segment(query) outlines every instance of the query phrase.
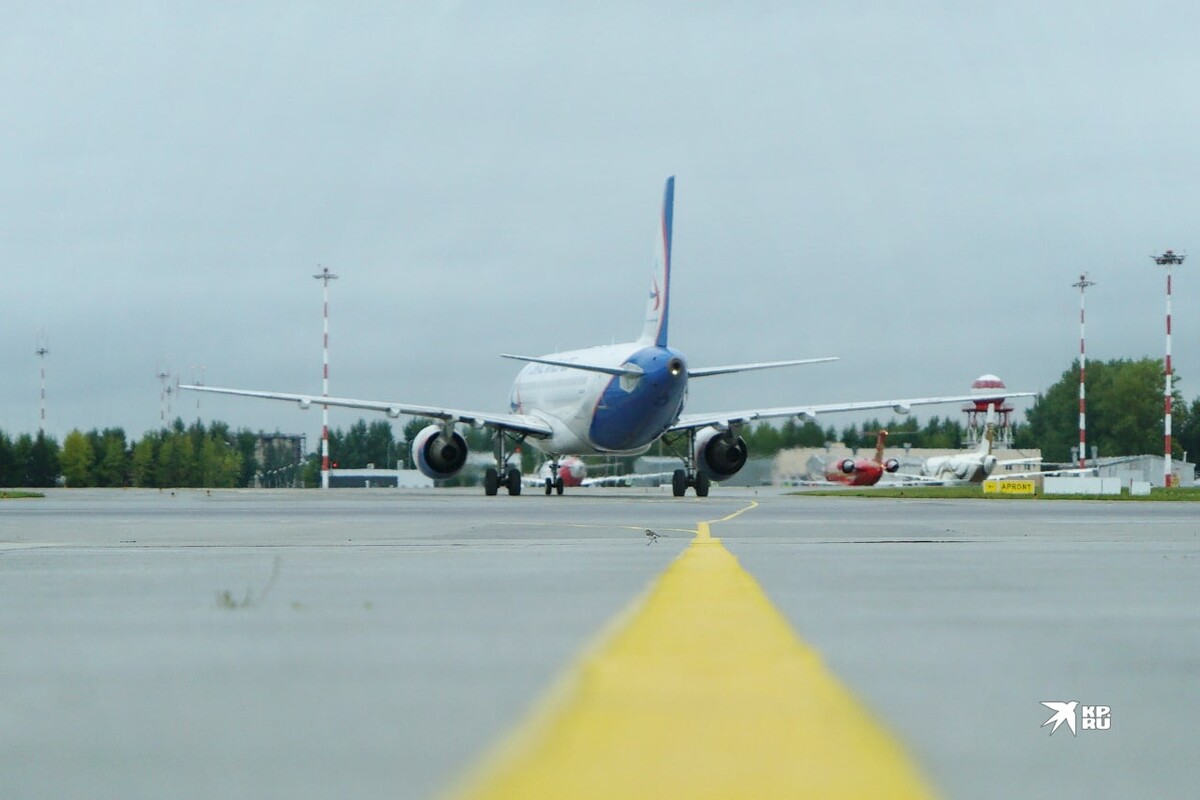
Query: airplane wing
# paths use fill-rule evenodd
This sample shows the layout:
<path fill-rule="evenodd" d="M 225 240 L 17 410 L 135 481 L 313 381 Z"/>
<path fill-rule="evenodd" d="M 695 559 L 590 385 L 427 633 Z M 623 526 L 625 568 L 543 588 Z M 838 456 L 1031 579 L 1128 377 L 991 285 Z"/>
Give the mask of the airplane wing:
<path fill-rule="evenodd" d="M 1097 468 L 1090 468 L 1059 469 L 1043 471 L 1029 471 L 1021 473 L 1006 473 L 1000 474 L 994 473 L 987 479 L 992 480 L 1023 479 L 1041 477 L 1057 477 L 1067 475 L 1096 475 Z"/>
<path fill-rule="evenodd" d="M 818 414 L 891 408 L 897 413 L 904 414 L 913 406 L 957 402 L 974 402 L 981 399 L 979 395 L 961 395 L 936 397 L 885 400 L 799 406 L 791 406 L 702 414 L 684 414 L 669 431 L 675 432 L 710 426 L 722 428 L 753 421 L 796 416 L 805 419 L 814 419 Z M 1006 392 L 1005 398 L 1033 396 L 1033 392 Z"/>
<path fill-rule="evenodd" d="M 550 426 L 539 418 L 528 414 L 495 413 L 416 405 L 398 402 L 385 402 L 321 396 L 281 393 L 181 384 L 178 388 L 196 391 L 295 402 L 304 410 L 314 405 L 325 405 L 382 412 L 393 418 L 408 415 L 455 421 L 477 426 L 482 425 L 523 433 L 537 437 L 549 437 L 552 433 Z"/>
<path fill-rule="evenodd" d="M 749 371 L 791 366 L 821 363 L 839 360 L 839 357 L 822 357 L 816 358 L 768 362 L 756 362 L 712 367 L 690 368 L 688 374 L 690 378 L 695 378 Z"/>
<path fill-rule="evenodd" d="M 580 484 L 585 487 L 606 486 L 617 486 L 628 485 L 636 481 L 641 482 L 658 480 L 666 483 L 674 476 L 672 471 L 652 473 L 629 473 L 586 478 Z"/>

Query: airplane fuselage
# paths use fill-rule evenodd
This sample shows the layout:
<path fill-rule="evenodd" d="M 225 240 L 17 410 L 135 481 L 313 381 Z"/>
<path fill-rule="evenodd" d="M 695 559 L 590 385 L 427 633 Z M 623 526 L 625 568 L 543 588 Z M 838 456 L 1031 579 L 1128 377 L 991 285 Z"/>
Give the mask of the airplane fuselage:
<path fill-rule="evenodd" d="M 884 464 L 872 459 L 859 458 L 852 460 L 852 468 L 848 473 L 844 468 L 845 460 L 829 462 L 826 466 L 824 476 L 827 481 L 852 486 L 872 486 L 878 483 L 885 470 Z"/>
<path fill-rule="evenodd" d="M 942 456 L 928 459 L 923 466 L 922 474 L 949 483 L 981 483 L 989 477 L 995 468 L 997 461 L 995 457 L 989 454 L 979 454 L 973 453 L 956 456 Z"/>
<path fill-rule="evenodd" d="M 548 454 L 597 454 L 630 455 L 643 453 L 680 417 L 687 395 L 687 367 L 683 355 L 672 348 L 640 343 L 627 343 L 551 354 L 547 359 L 635 371 L 638 375 L 617 375 L 540 363 L 528 363 L 519 373 L 510 392 L 510 409 L 515 413 L 529 414 L 544 421 L 554 430 L 552 436 L 530 442 Z"/>

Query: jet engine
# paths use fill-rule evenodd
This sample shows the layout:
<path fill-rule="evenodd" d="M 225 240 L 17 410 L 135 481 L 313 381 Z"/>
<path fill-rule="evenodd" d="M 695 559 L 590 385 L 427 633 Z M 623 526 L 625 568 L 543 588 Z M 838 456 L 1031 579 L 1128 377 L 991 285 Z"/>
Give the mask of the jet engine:
<path fill-rule="evenodd" d="M 449 479 L 461 470 L 467 460 L 468 448 L 463 437 L 455 431 L 447 438 L 442 425 L 434 424 L 422 429 L 413 440 L 411 450 L 413 461 L 421 472 L 426 476 L 433 479 Z"/>
<path fill-rule="evenodd" d="M 894 473 L 898 471 L 900 465 L 897 459 L 893 458 L 886 460 L 883 465 L 885 471 L 889 473 Z"/>
<path fill-rule="evenodd" d="M 748 457 L 748 448 L 743 438 L 734 436 L 727 431 L 722 431 L 709 427 L 697 432 L 695 445 L 696 449 L 697 469 L 718 481 L 731 477 L 744 467 Z"/>
<path fill-rule="evenodd" d="M 839 470 L 847 475 L 855 473 L 855 462 L 851 459 L 844 459 L 838 465 Z"/>

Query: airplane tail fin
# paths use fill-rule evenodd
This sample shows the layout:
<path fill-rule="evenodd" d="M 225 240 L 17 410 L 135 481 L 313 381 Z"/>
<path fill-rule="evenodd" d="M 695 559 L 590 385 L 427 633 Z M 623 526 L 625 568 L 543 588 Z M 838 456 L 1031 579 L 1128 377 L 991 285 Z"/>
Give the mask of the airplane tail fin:
<path fill-rule="evenodd" d="M 883 463 L 883 456 L 888 435 L 888 431 L 880 429 L 877 436 L 875 455 L 875 461 L 878 463 Z"/>
<path fill-rule="evenodd" d="M 644 327 L 639 341 L 662 347 L 667 346 L 670 285 L 674 189 L 674 175 L 667 179 L 664 194 L 660 224 L 655 251 L 653 279 L 648 300 Z"/>
<path fill-rule="evenodd" d="M 993 442 L 995 434 L 996 417 L 994 404 L 989 404 L 985 420 L 985 432 L 979 444 L 979 453 L 984 456 L 991 455 Z"/>

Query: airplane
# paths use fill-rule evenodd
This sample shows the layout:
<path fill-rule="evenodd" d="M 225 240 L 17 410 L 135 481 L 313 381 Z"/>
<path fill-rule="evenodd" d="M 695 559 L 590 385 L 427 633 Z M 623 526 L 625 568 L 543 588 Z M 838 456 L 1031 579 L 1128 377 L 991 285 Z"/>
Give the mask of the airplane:
<path fill-rule="evenodd" d="M 1027 458 L 998 461 L 991 452 L 995 433 L 995 404 L 989 404 L 985 425 L 985 433 L 975 451 L 954 455 L 933 457 L 925 460 L 919 474 L 898 473 L 896 477 L 904 481 L 941 485 L 956 485 L 979 484 L 991 477 L 997 467 L 1018 464 L 1040 464 L 1041 458 Z M 1043 476 L 1090 473 L 1093 469 L 1060 469 L 1043 471 L 1039 469 L 1017 473 L 1004 473 L 1001 477 L 1016 479 Z"/>
<path fill-rule="evenodd" d="M 524 478 L 525 485 L 535 487 L 544 487 L 546 495 L 556 492 L 562 495 L 564 488 L 583 486 L 587 484 L 587 465 L 583 460 L 575 456 L 565 456 L 559 460 L 557 469 L 554 469 L 551 460 L 544 461 L 535 475 Z"/>
<path fill-rule="evenodd" d="M 888 434 L 887 430 L 880 430 L 877 435 L 874 458 L 847 458 L 825 464 L 824 475 L 826 482 L 845 484 L 851 486 L 872 486 L 878 483 L 884 472 L 895 473 L 899 468 L 899 462 L 894 458 L 884 460 L 883 454 Z"/>
<path fill-rule="evenodd" d="M 746 463 L 749 453 L 740 428 L 757 420 L 793 417 L 810 420 L 822 413 L 890 408 L 906 414 L 912 406 L 978 400 L 971 395 L 776 407 L 693 414 L 683 414 L 690 380 L 740 372 L 833 361 L 836 357 L 745 363 L 711 367 L 691 367 L 683 352 L 669 345 L 674 189 L 674 175 L 666 180 L 656 244 L 653 273 L 641 334 L 630 342 L 537 356 L 501 354 L 524 363 L 510 391 L 508 412 L 489 412 L 393 401 L 376 401 L 184 384 L 187 390 L 297 402 L 304 410 L 315 404 L 383 412 L 393 419 L 405 414 L 435 419 L 414 437 L 411 447 L 414 462 L 422 473 L 435 480 L 452 478 L 465 465 L 469 450 L 456 425 L 492 428 L 495 466 L 484 470 L 484 492 L 493 497 L 502 485 L 511 496 L 521 494 L 521 471 L 510 461 L 514 449 L 527 442 L 548 456 L 553 486 L 557 488 L 564 457 L 588 455 L 640 455 L 660 439 L 683 444 L 682 467 L 672 473 L 672 495 L 682 498 L 691 487 L 700 498 L 708 496 L 712 482 L 732 478 Z M 1009 397 L 1032 395 L 1008 392 Z"/>

